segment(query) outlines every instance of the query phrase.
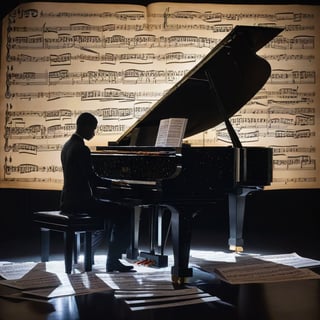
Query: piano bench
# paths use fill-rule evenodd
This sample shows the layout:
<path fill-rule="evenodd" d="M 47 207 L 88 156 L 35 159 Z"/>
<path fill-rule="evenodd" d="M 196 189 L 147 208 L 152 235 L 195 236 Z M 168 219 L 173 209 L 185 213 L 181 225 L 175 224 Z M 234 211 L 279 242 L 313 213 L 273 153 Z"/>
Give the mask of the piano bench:
<path fill-rule="evenodd" d="M 103 230 L 105 226 L 103 218 L 96 217 L 92 217 L 86 213 L 82 213 L 78 215 L 67 215 L 60 211 L 38 211 L 33 213 L 33 222 L 40 226 L 41 234 L 41 261 L 44 262 L 49 261 L 50 237 L 50 231 L 62 232 L 64 235 L 64 254 L 65 272 L 70 275 L 73 263 L 78 263 L 78 256 L 80 252 L 81 234 L 84 234 L 84 241 L 83 245 L 84 249 L 84 267 L 85 271 L 91 271 L 93 263 L 92 242 L 92 232 L 99 230 Z"/>

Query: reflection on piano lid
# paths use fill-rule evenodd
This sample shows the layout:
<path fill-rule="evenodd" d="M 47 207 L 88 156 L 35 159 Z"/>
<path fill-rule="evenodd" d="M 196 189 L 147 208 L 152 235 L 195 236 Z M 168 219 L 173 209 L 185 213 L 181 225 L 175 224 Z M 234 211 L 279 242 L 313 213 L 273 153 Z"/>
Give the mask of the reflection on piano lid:
<path fill-rule="evenodd" d="M 232 116 L 254 96 L 262 87 L 270 76 L 271 70 L 269 63 L 255 53 L 281 32 L 282 28 L 251 26 L 236 26 L 203 60 L 192 69 L 141 117 L 137 122 L 121 135 L 115 144 L 119 145 L 154 146 L 160 121 L 167 118 L 187 118 L 188 122 L 185 134 L 185 138 L 214 127 Z"/>

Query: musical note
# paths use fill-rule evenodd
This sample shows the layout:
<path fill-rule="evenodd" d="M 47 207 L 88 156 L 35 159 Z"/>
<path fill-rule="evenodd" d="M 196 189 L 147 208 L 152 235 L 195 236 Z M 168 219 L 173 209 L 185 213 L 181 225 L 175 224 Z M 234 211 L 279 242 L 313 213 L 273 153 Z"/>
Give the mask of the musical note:
<path fill-rule="evenodd" d="M 319 59 L 316 45 L 319 41 L 320 10 L 313 6 L 251 6 L 234 4 L 230 6 L 215 4 L 154 3 L 148 6 L 107 4 L 82 4 L 78 6 L 62 3 L 58 6 L 50 3 L 38 3 L 22 4 L 12 11 L 4 22 L 2 54 L 4 60 L 1 70 L 2 87 L 1 134 L 0 145 L 2 152 L 0 173 L 4 182 L 23 183 L 25 187 L 44 184 L 60 187 L 62 180 L 59 155 L 63 143 L 75 131 L 75 119 L 83 111 L 91 112 L 98 117 L 99 123 L 93 145 L 106 145 L 108 141 L 115 140 L 138 119 L 213 48 L 238 24 L 283 27 L 284 31 L 258 53 L 271 64 L 272 73 L 266 84 L 230 121 L 244 144 L 273 146 L 275 175 L 272 187 L 319 187 L 320 150 L 317 146 L 320 113 L 319 108 L 318 72 Z M 196 145 L 229 145 L 231 141 L 223 124 L 194 137 L 187 137 L 190 143 Z"/>

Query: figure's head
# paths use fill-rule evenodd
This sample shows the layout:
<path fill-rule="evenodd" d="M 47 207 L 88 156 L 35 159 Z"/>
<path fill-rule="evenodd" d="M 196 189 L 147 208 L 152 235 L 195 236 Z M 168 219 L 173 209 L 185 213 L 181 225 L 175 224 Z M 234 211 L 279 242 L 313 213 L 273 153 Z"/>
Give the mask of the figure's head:
<path fill-rule="evenodd" d="M 76 133 L 82 137 L 87 140 L 89 140 L 93 138 L 95 134 L 95 130 L 98 122 L 95 116 L 90 113 L 86 112 L 81 114 L 78 116 L 76 124 L 77 126 Z"/>

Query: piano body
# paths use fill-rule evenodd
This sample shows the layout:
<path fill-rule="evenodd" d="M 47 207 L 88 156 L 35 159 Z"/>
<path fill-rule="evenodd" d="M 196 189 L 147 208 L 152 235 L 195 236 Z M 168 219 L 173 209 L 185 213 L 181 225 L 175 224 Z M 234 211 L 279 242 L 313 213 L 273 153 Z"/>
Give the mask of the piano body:
<path fill-rule="evenodd" d="M 243 243 L 242 233 L 246 195 L 251 191 L 261 190 L 272 182 L 272 149 L 267 147 L 243 147 L 229 119 L 261 89 L 271 74 L 271 68 L 268 62 L 255 53 L 281 32 L 280 28 L 252 26 L 236 26 L 207 56 L 176 84 L 140 119 L 121 136 L 117 141 L 106 146 L 97 147 L 97 151 L 92 152 L 95 169 L 100 175 L 126 182 L 126 186 L 117 188 L 105 196 L 115 201 L 128 201 L 134 208 L 149 207 L 157 211 L 165 209 L 171 212 L 171 232 L 174 260 L 172 271 L 172 280 L 177 283 L 183 283 L 187 277 L 192 276 L 192 269 L 188 267 L 192 229 L 192 219 L 195 212 L 208 207 L 223 195 L 227 195 L 229 200 L 229 246 L 231 250 L 242 251 Z M 224 121 L 233 146 L 201 146 L 183 145 L 179 148 L 154 146 L 160 121 L 167 118 L 188 118 L 185 138 L 212 128 Z M 133 241 L 136 241 L 138 229 L 135 230 Z M 135 226 L 139 223 L 136 217 Z"/>

